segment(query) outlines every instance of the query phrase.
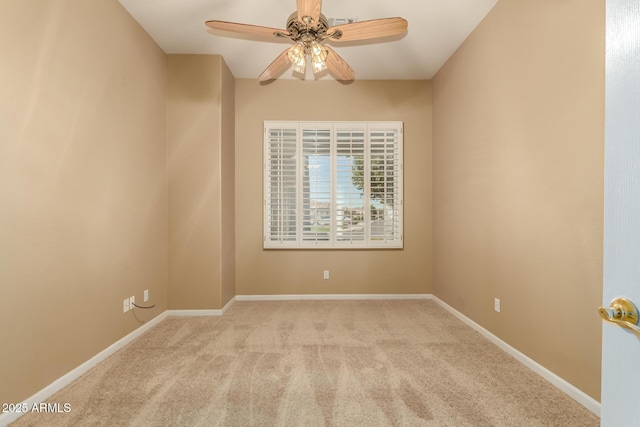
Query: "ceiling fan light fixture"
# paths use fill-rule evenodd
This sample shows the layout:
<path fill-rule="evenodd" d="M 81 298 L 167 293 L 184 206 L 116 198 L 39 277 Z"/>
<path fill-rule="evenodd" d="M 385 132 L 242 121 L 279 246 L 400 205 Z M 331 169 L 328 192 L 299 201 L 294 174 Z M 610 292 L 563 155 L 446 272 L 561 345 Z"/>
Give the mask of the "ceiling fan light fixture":
<path fill-rule="evenodd" d="M 288 51 L 287 55 L 292 64 L 291 69 L 296 72 L 303 73 L 305 72 L 306 60 L 306 56 L 305 47 L 303 43 L 297 42 Z"/>
<path fill-rule="evenodd" d="M 312 41 L 310 48 L 312 61 L 312 65 L 314 73 L 317 73 L 327 69 L 325 61 L 327 57 L 328 53 L 327 49 L 320 45 L 317 41 Z"/>

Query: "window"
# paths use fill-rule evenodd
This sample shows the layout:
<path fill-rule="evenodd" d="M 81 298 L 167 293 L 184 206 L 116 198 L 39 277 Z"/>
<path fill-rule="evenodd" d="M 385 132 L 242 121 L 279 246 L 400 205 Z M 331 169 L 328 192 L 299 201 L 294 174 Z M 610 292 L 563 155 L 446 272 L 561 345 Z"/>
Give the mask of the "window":
<path fill-rule="evenodd" d="M 403 128 L 401 122 L 264 122 L 264 248 L 402 248 L 403 229 L 402 162 Z"/>

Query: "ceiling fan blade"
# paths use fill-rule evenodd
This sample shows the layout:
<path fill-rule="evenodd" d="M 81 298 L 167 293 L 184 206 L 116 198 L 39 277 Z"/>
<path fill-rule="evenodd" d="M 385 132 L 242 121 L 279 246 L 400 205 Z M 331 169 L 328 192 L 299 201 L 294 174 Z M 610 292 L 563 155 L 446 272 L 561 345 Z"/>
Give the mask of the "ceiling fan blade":
<path fill-rule="evenodd" d="M 303 23 L 303 17 L 308 16 L 312 18 L 314 23 L 317 24 L 319 20 L 319 18 L 321 7 L 321 0 L 297 0 L 297 6 L 298 20 Z"/>
<path fill-rule="evenodd" d="M 276 35 L 276 33 L 281 33 L 285 35 L 289 35 L 288 31 L 280 29 L 253 25 L 213 20 L 205 21 L 205 25 L 213 29 L 232 32 L 268 37 L 272 37 Z"/>
<path fill-rule="evenodd" d="M 355 72 L 331 47 L 324 45 L 324 47 L 328 50 L 328 54 L 325 62 L 327 66 L 328 71 L 332 74 L 339 80 L 345 81 L 349 81 L 354 80 L 355 76 Z"/>
<path fill-rule="evenodd" d="M 275 78 L 282 73 L 285 69 L 289 67 L 291 63 L 287 55 L 289 48 L 287 48 L 267 67 L 259 77 L 259 81 L 266 81 L 271 80 Z"/>
<path fill-rule="evenodd" d="M 331 42 L 344 42 L 369 39 L 390 36 L 402 33 L 408 28 L 408 23 L 405 19 L 398 17 L 394 17 L 357 22 L 339 25 L 330 28 L 328 32 L 330 35 L 336 31 L 340 31 L 343 35 L 339 38 L 331 38 Z"/>

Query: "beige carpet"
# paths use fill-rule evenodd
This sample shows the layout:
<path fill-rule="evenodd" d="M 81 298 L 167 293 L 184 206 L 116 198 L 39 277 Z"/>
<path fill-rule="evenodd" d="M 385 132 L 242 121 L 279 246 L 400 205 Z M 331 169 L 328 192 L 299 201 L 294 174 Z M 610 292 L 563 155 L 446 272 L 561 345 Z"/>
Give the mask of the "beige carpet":
<path fill-rule="evenodd" d="M 71 413 L 29 413 L 13 425 L 60 426 L 251 426 L 598 426 L 600 419 L 502 351 L 433 302 L 406 301 L 311 301 L 237 302 L 221 317 L 169 318 L 52 397 L 50 402 L 71 403 Z"/>

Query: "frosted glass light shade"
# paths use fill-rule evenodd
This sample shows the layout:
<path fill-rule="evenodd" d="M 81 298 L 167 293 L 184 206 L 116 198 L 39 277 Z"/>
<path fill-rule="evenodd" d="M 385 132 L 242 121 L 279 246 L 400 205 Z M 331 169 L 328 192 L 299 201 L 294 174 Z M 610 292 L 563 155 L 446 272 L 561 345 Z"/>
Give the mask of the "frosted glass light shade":
<path fill-rule="evenodd" d="M 304 45 L 302 43 L 298 42 L 291 47 L 288 52 L 287 55 L 292 64 L 291 69 L 296 72 L 304 73 L 305 69 L 306 61 L 306 54 Z"/>

